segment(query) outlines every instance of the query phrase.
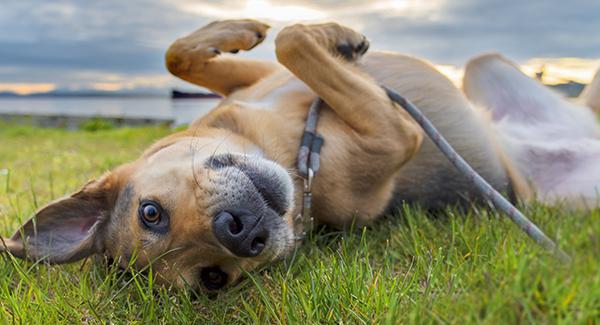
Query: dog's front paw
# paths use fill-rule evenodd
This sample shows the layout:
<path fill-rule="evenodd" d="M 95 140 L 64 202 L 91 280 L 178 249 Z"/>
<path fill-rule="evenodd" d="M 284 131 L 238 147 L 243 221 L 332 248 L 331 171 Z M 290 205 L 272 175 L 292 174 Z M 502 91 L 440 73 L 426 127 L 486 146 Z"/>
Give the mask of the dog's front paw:
<path fill-rule="evenodd" d="M 292 41 L 296 38 L 301 35 L 310 37 L 323 46 L 332 54 L 336 56 L 340 56 L 349 61 L 355 61 L 368 51 L 369 47 L 369 42 L 365 36 L 348 27 L 335 23 L 324 23 L 326 24 L 306 25 L 298 24 L 284 28 L 278 36 L 278 40 L 288 39 Z"/>
<path fill-rule="evenodd" d="M 238 20 L 233 20 L 215 21 L 198 31 L 198 33 L 206 35 L 206 40 L 209 44 L 211 49 L 217 53 L 224 52 L 236 53 L 242 50 L 248 51 L 260 44 L 265 39 L 267 31 L 271 26 L 256 20 L 248 19 L 242 19 Z"/>
<path fill-rule="evenodd" d="M 259 21 L 248 19 L 241 19 L 239 20 L 231 20 L 215 21 L 205 26 L 185 37 L 178 39 L 172 47 L 181 51 L 186 51 L 197 55 L 206 59 L 220 54 L 225 52 L 236 53 L 242 50 L 247 51 L 252 49 L 263 41 L 270 26 Z"/>

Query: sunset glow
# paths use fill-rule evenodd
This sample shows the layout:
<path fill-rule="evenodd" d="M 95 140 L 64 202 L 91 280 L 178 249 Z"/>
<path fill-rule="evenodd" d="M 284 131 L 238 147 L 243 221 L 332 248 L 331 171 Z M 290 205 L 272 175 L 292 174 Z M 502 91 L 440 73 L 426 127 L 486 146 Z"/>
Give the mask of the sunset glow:
<path fill-rule="evenodd" d="M 272 26 L 265 43 L 251 51 L 237 54 L 252 59 L 275 60 L 274 38 L 283 27 L 297 22 L 310 24 L 334 21 L 356 30 L 370 38 L 372 51 L 379 49 L 412 55 L 428 59 L 457 86 L 461 86 L 464 65 L 470 57 L 479 53 L 498 52 L 519 64 L 524 73 L 532 77 L 543 69 L 543 83 L 556 84 L 572 81 L 588 84 L 600 66 L 600 58 L 596 59 L 599 45 L 594 42 L 597 20 L 588 20 L 589 28 L 583 30 L 576 24 L 555 24 L 572 5 L 512 1 L 519 4 L 519 11 L 505 4 L 491 5 L 475 0 L 460 2 L 445 0 L 373 0 L 369 1 L 241 0 L 206 1 L 198 0 L 146 0 L 144 7 L 134 2 L 116 1 L 100 5 L 72 0 L 26 4 L 29 0 L 6 2 L 1 11 L 0 28 L 16 32 L 0 34 L 0 91 L 26 94 L 56 90 L 74 91 L 87 90 L 112 91 L 167 91 L 172 88 L 194 87 L 171 76 L 163 65 L 164 52 L 173 40 L 214 20 L 248 18 L 261 20 Z M 529 25 L 530 13 L 544 11 L 546 18 Z M 595 12 L 583 8 L 581 14 Z M 496 22 L 493 17 L 504 17 Z"/>
<path fill-rule="evenodd" d="M 248 0 L 244 5 L 236 8 L 232 8 L 224 6 L 203 4 L 188 4 L 183 7 L 186 11 L 215 17 L 223 19 L 232 18 L 244 18 L 251 17 L 257 19 L 264 19 L 274 21 L 296 21 L 300 20 L 305 21 L 326 19 L 328 17 L 325 13 L 307 6 L 287 5 L 277 5 L 265 0 Z"/>
<path fill-rule="evenodd" d="M 526 63 L 523 67 L 524 71 L 530 72 L 529 75 L 532 75 L 543 67 L 544 73 L 543 83 L 552 84 L 563 83 L 569 80 L 575 81 L 581 83 L 589 83 L 593 78 L 595 73 L 600 67 L 600 60 L 595 60 L 576 58 L 533 58 Z"/>
<path fill-rule="evenodd" d="M 527 75 L 533 78 L 543 67 L 544 73 L 543 82 L 550 85 L 564 83 L 572 81 L 584 84 L 591 82 L 596 72 L 600 67 L 600 60 L 595 60 L 576 58 L 534 58 L 529 60 L 525 63 L 520 65 L 520 69 Z M 451 65 L 435 65 L 436 69 L 442 73 L 452 81 L 457 86 L 461 88 L 464 68 Z"/>
<path fill-rule="evenodd" d="M 56 89 L 56 85 L 51 83 L 0 83 L 0 92 L 11 92 L 22 95 L 25 95 L 33 93 L 48 92 Z"/>
<path fill-rule="evenodd" d="M 204 16 L 209 16 L 221 19 L 242 18 L 246 18 L 251 17 L 257 19 L 262 19 L 273 22 L 313 21 L 318 20 L 332 19 L 343 16 L 353 17 L 359 14 L 365 14 L 380 13 L 386 15 L 403 15 L 420 16 L 426 13 L 434 13 L 436 7 L 438 7 L 446 0 L 431 0 L 427 1 L 413 0 L 391 0 L 373 1 L 357 4 L 346 4 L 342 3 L 333 10 L 331 8 L 325 9 L 307 5 L 280 5 L 275 3 L 275 1 L 261 0 L 248 0 L 241 3 L 230 3 L 212 4 L 186 3 L 180 7 L 185 11 L 198 14 Z"/>
<path fill-rule="evenodd" d="M 600 60 L 595 60 L 576 58 L 534 58 L 519 66 L 521 70 L 530 77 L 534 77 L 536 73 L 543 67 L 545 73 L 542 81 L 547 84 L 555 84 L 568 82 L 569 80 L 585 84 L 590 83 L 596 72 L 600 67 Z M 172 77 L 165 75 L 158 75 L 130 78 L 126 76 L 113 75 L 99 80 L 69 88 L 75 88 L 90 89 L 102 91 L 118 91 L 129 90 L 141 87 L 149 88 L 160 87 L 168 87 Z M 0 92 L 11 92 L 23 95 L 34 93 L 48 92 L 58 88 L 56 84 L 50 83 L 0 83 Z M 463 67 L 440 64 L 435 66 L 438 70 L 446 76 L 459 88 L 462 84 L 462 80 L 464 72 Z"/>

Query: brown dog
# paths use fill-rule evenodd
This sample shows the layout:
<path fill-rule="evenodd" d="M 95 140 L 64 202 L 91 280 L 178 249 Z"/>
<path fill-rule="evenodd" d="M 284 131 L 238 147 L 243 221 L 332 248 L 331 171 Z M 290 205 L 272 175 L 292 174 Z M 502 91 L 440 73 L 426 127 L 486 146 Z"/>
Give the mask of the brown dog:
<path fill-rule="evenodd" d="M 456 172 L 406 113 L 390 101 L 379 85 L 391 87 L 418 105 L 462 156 L 498 190 L 527 199 L 530 184 L 540 199 L 550 203 L 560 199 L 572 205 L 596 206 L 594 191 L 600 183 L 598 174 L 600 147 L 596 125 L 589 110 L 572 106 L 535 83 L 499 56 L 483 56 L 468 63 L 464 91 L 476 103 L 487 107 L 492 114 L 477 110 L 455 86 L 428 64 L 410 57 L 389 53 L 374 53 L 361 58 L 369 46 L 365 36 L 338 24 L 296 25 L 283 29 L 276 38 L 277 63 L 228 57 L 220 53 L 251 49 L 263 41 L 269 26 L 251 19 L 213 22 L 174 43 L 166 53 L 167 68 L 180 78 L 223 94 L 225 98 L 211 113 L 194 122 L 188 129 L 158 141 L 139 158 L 87 184 L 81 191 L 45 206 L 10 239 L 5 239 L 5 247 L 15 256 L 54 263 L 71 262 L 98 252 L 116 259 L 125 267 L 133 257 L 138 268 L 151 264 L 164 282 L 216 290 L 236 280 L 242 272 L 283 256 L 295 246 L 295 236 L 304 229 L 294 224 L 302 194 L 302 179 L 295 174 L 296 158 L 309 104 L 318 96 L 325 101 L 317 131 L 325 138 L 320 169 L 313 186 L 313 212 L 318 222 L 341 227 L 353 222 L 364 225 L 404 202 L 416 203 L 428 208 L 439 208 L 449 204 L 477 202 L 480 198 L 466 178 Z M 596 178 L 579 187 L 575 173 L 586 173 Z M 559 167 L 578 161 L 572 175 Z M 586 152 L 566 148 L 587 141 Z M 547 161 L 558 154 L 560 166 Z M 549 176 L 560 178 L 560 183 L 547 182 Z M 546 125 L 556 127 L 549 134 Z"/>

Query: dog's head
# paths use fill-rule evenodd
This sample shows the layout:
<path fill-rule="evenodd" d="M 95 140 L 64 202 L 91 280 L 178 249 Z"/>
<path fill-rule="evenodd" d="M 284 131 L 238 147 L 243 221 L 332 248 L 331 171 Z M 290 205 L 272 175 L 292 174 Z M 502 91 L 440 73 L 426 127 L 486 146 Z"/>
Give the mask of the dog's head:
<path fill-rule="evenodd" d="M 260 149 L 240 137 L 215 131 L 201 136 L 178 135 L 165 139 L 154 146 L 136 161 L 119 167 L 97 180 L 89 183 L 79 192 L 50 204 L 43 208 L 12 237 L 0 243 L 3 248 L 18 257 L 55 263 L 65 263 L 75 261 L 96 253 L 104 254 L 119 261 L 124 268 L 130 263 L 139 269 L 150 265 L 161 281 L 195 288 L 218 289 L 235 281 L 242 272 L 281 257 L 294 246 L 294 238 L 292 221 L 293 199 L 293 183 L 287 171 L 275 162 L 265 159 Z"/>

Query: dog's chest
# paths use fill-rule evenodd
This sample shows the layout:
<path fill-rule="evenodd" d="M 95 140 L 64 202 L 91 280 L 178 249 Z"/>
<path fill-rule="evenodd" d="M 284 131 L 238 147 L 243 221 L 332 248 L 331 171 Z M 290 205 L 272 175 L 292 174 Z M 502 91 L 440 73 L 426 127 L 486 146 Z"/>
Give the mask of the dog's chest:
<path fill-rule="evenodd" d="M 290 78 L 281 85 L 273 87 L 271 80 L 267 79 L 261 82 L 255 87 L 250 88 L 240 96 L 233 99 L 237 104 L 249 109 L 260 110 L 267 110 L 272 111 L 286 106 L 286 102 L 288 103 L 302 101 L 311 100 L 316 96 L 309 87 L 297 78 Z"/>

